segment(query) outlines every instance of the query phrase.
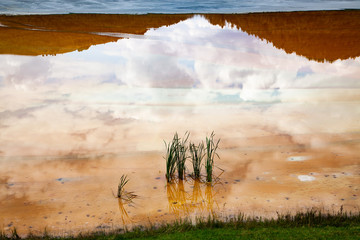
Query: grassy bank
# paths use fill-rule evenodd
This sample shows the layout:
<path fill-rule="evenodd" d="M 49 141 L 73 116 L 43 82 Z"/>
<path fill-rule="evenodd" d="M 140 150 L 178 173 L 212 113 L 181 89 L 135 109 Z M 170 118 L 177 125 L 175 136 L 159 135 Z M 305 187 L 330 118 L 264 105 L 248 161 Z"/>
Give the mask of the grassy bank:
<path fill-rule="evenodd" d="M 29 235 L 26 239 L 125 239 L 360 239 L 360 212 L 356 213 L 345 213 L 341 211 L 337 213 L 323 213 L 311 210 L 305 213 L 299 213 L 295 215 L 280 215 L 275 219 L 266 219 L 247 217 L 240 215 L 222 220 L 212 218 L 206 219 L 198 219 L 195 224 L 187 220 L 174 222 L 170 224 L 156 225 L 145 227 L 141 226 L 129 231 L 96 232 L 70 237 L 54 237 L 47 234 L 40 236 Z M 14 239 L 19 238 L 14 228 L 12 235 L 1 234 L 0 239 Z"/>

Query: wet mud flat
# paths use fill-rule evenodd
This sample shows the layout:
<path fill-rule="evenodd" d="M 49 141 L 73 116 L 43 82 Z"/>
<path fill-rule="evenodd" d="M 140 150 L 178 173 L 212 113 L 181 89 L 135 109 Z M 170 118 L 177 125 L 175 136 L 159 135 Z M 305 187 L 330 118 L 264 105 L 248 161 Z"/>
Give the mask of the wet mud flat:
<path fill-rule="evenodd" d="M 42 233 L 45 228 L 52 233 L 61 235 L 103 229 L 109 229 L 146 225 L 150 220 L 153 224 L 184 218 L 196 219 L 195 217 L 212 215 L 220 218 L 243 213 L 250 216 L 275 217 L 277 213 L 293 213 L 314 209 L 331 212 L 339 210 L 342 205 L 345 211 L 359 211 L 359 197 L 360 191 L 358 183 L 360 179 L 359 162 L 357 151 L 358 145 L 354 147 L 349 144 L 339 144 L 336 151 L 319 150 L 315 151 L 302 146 L 290 143 L 278 136 L 272 136 L 270 140 L 286 142 L 280 145 L 270 145 L 265 149 L 257 145 L 244 149 L 223 149 L 219 152 L 222 158 L 215 163 L 225 170 L 213 185 L 195 181 L 191 177 L 167 185 L 164 173 L 164 163 L 160 152 L 131 153 L 122 155 L 76 158 L 50 159 L 42 158 L 6 161 L 2 163 L 1 204 L 1 219 L 4 231 L 8 231 L 15 226 L 20 233 Z M 130 181 L 125 190 L 133 192 L 138 196 L 131 201 L 122 201 L 114 197 L 120 174 L 128 174 Z M 265 140 L 260 138 L 259 143 Z"/>
<path fill-rule="evenodd" d="M 129 227 L 151 223 L 156 224 L 182 218 L 206 217 L 210 215 L 223 218 L 241 213 L 251 216 L 276 217 L 278 213 L 293 213 L 315 209 L 326 211 L 359 211 L 360 177 L 360 94 L 359 25 L 360 11 L 323 11 L 313 12 L 239 14 L 178 14 L 118 15 L 86 14 L 18 16 L 0 16 L 0 100 L 0 150 L 0 227 L 8 234 L 15 227 L 20 234 L 48 232 L 57 235 Z M 192 167 L 188 164 L 186 179 L 168 184 L 165 177 L 165 147 L 163 142 L 171 139 L 176 130 L 181 135 L 189 130 L 192 141 L 200 142 L 213 131 L 220 140 L 219 159 L 215 159 L 215 180 L 211 185 L 191 179 Z M 119 179 L 124 173 L 131 179 L 124 189 L 136 195 L 131 201 L 120 200 L 115 197 Z"/>

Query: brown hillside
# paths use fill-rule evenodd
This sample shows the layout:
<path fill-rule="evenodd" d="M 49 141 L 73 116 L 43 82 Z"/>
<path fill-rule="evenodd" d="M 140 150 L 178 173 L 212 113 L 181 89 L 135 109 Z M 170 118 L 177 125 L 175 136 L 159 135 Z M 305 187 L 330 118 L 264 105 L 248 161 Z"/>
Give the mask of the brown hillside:
<path fill-rule="evenodd" d="M 172 25 L 193 15 L 166 15 L 158 14 L 136 15 L 115 15 L 93 14 L 69 14 L 67 15 L 50 15 L 0 16 L 0 23 L 7 27 L 0 27 L 0 54 L 39 55 L 56 54 L 80 50 L 87 49 L 92 45 L 100 44 L 120 39 L 115 37 L 97 35 L 96 32 L 110 32 L 136 34 L 143 34 L 150 28 L 156 28 L 167 25 Z"/>
<path fill-rule="evenodd" d="M 213 25 L 225 26 L 225 21 L 250 34 L 270 42 L 276 47 L 284 50 L 288 53 L 294 52 L 298 55 L 305 56 L 306 58 L 318 61 L 334 61 L 338 59 L 343 59 L 354 58 L 360 56 L 360 11 L 325 11 L 303 12 L 262 13 L 242 14 L 210 14 L 204 15 Z"/>
<path fill-rule="evenodd" d="M 65 15 L 50 15 L 0 16 L 0 23 L 7 27 L 0 27 L 0 54 L 41 55 L 62 53 L 86 49 L 92 45 L 115 41 L 120 38 L 115 37 L 96 35 L 97 32 L 144 34 L 148 29 L 171 25 L 194 16 L 190 14 L 175 14 L 171 15 L 161 14 L 133 15 L 91 14 L 69 14 Z M 276 47 L 284 50 L 288 53 L 294 53 L 318 61 L 334 61 L 338 59 L 354 58 L 360 55 L 360 11 L 317 11 L 313 12 L 258 13 L 246 14 L 207 14 L 203 15 L 213 24 L 223 26 L 228 22 L 248 33 L 270 42 Z"/>
<path fill-rule="evenodd" d="M 4 28 L 0 28 L 0 54 L 33 55 L 31 56 L 42 55 L 52 55 L 75 51 L 76 50 L 80 51 L 88 48 L 93 45 L 115 41 L 119 38 L 82 33 L 74 33 L 50 31 L 33 31 L 20 29 Z"/>

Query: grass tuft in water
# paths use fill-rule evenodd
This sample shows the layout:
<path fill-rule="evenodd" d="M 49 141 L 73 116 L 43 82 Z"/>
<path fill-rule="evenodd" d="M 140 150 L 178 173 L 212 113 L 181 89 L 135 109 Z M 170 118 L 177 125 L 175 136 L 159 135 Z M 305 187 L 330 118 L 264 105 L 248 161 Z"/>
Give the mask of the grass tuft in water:
<path fill-rule="evenodd" d="M 183 139 L 178 139 L 178 142 L 176 150 L 176 155 L 175 153 L 176 159 L 178 174 L 179 181 L 180 180 L 184 180 L 186 167 L 185 162 L 186 164 L 188 146 L 187 145 L 187 141 L 189 137 L 190 133 L 188 132 L 186 132 Z"/>
<path fill-rule="evenodd" d="M 123 174 L 120 179 L 120 181 L 118 185 L 117 198 L 120 198 L 120 200 L 123 196 L 125 191 L 124 188 L 126 184 L 127 184 L 129 180 L 127 176 L 128 175 L 125 175 Z"/>
<path fill-rule="evenodd" d="M 216 142 L 214 141 L 214 137 L 215 135 L 213 131 L 208 139 L 208 137 L 206 137 L 206 157 L 205 161 L 206 177 L 206 182 L 211 183 L 213 178 L 214 159 L 216 155 L 219 159 L 219 155 L 216 152 L 217 148 L 218 150 L 218 145 L 220 141 L 220 139 Z"/>
<path fill-rule="evenodd" d="M 167 143 L 164 141 L 166 149 L 166 154 L 164 158 L 165 158 L 166 162 L 166 178 L 168 183 L 172 182 L 172 181 L 175 177 L 175 175 L 176 169 L 178 174 L 178 179 L 183 180 L 185 176 L 186 165 L 185 165 L 187 157 L 187 153 L 188 149 L 187 143 L 190 133 L 186 132 L 183 138 L 179 138 L 178 133 L 176 132 L 171 142 Z"/>
<path fill-rule="evenodd" d="M 204 143 L 202 142 L 197 145 L 194 145 L 196 144 L 190 142 L 189 147 L 190 155 L 191 161 L 192 159 L 193 172 L 194 170 L 193 175 L 195 180 L 200 180 L 202 161 L 203 158 L 205 154 Z"/>
<path fill-rule="evenodd" d="M 177 165 L 177 158 L 178 152 L 179 138 L 177 133 L 175 133 L 173 138 L 171 142 L 168 143 L 168 144 L 164 141 L 166 149 L 166 156 L 164 157 L 166 161 L 166 176 L 167 182 L 171 182 L 175 175 L 175 173 Z"/>

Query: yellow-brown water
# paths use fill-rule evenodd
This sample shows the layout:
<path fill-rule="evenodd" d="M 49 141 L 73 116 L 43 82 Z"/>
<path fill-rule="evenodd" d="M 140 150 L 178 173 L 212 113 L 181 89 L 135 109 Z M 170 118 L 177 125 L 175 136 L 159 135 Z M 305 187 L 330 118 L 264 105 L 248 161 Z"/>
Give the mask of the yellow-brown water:
<path fill-rule="evenodd" d="M 68 24 L 76 19 L 81 23 L 83 15 L 36 16 L 0 17 L 1 52 L 0 63 L 0 224 L 6 232 L 15 226 L 20 233 L 49 231 L 56 234 L 62 234 L 113 228 L 174 220 L 178 218 L 214 215 L 221 217 L 242 213 L 259 216 L 276 216 L 276 212 L 294 212 L 314 207 L 326 210 L 338 210 L 342 205 L 346 210 L 359 211 L 360 160 L 359 156 L 360 142 L 360 62 L 356 40 L 359 36 L 357 11 L 329 12 L 194 16 L 185 15 L 157 16 L 121 16 L 95 15 L 73 29 Z M 201 141 L 213 131 L 221 141 L 216 164 L 215 175 L 220 177 L 212 186 L 190 179 L 166 184 L 163 140 L 169 141 L 177 130 L 181 135 L 188 130 L 192 141 Z M 120 201 L 114 197 L 121 174 L 127 174 L 130 180 L 125 189 L 137 196 L 130 201 Z M 311 24 L 306 28 L 306 18 L 310 17 L 324 25 L 315 31 Z M 307 45 L 313 37 L 325 49 Z M 133 28 L 122 25 L 124 19 L 132 18 Z M 279 21 L 281 19 L 297 19 L 299 30 L 294 29 L 293 21 Z M 283 24 L 281 32 L 273 30 L 279 22 Z M 74 44 L 78 36 L 85 40 L 79 45 Z M 325 37 L 329 44 L 322 43 L 318 34 Z M 332 44 L 337 41 L 338 50 L 332 51 Z M 261 19 L 262 24 L 255 26 L 255 19 Z M 300 36 L 307 36 L 305 41 L 298 41 Z M 108 32 L 98 26 L 108 26 Z M 70 51 L 86 48 L 79 53 Z M 283 46 L 280 39 L 286 39 Z"/>

